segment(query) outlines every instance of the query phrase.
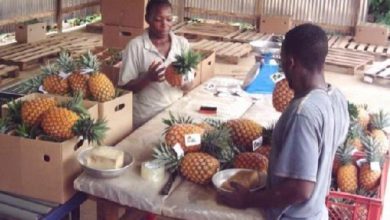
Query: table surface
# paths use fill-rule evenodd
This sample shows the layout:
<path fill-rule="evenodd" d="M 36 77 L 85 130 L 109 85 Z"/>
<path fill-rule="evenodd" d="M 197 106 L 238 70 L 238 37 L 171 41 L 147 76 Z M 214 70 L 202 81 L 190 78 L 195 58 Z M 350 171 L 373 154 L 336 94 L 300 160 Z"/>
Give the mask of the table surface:
<path fill-rule="evenodd" d="M 264 219 L 262 211 L 258 209 L 236 210 L 217 204 L 215 198 L 216 192 L 212 185 L 206 186 L 201 186 L 177 177 L 168 196 L 160 196 L 159 192 L 168 179 L 168 174 L 163 181 L 157 183 L 145 180 L 140 175 L 141 163 L 152 159 L 152 148 L 162 140 L 165 127 L 161 120 L 169 117 L 169 113 L 187 115 L 198 121 L 205 118 L 215 118 L 225 120 L 243 117 L 253 119 L 263 124 L 268 124 L 278 119 L 279 114 L 273 110 L 270 96 L 263 96 L 253 99 L 240 92 L 236 92 L 236 86 L 241 83 L 235 79 L 218 77 L 210 80 L 189 93 L 135 131 L 119 143 L 116 147 L 128 152 L 134 156 L 135 162 L 124 174 L 119 177 L 111 179 L 99 179 L 83 173 L 74 181 L 74 187 L 82 192 L 120 204 L 160 215 L 184 219 Z M 200 105 L 215 105 L 218 109 L 217 114 L 213 116 L 200 114 L 198 110 Z M 214 95 L 219 90 L 218 96 Z"/>

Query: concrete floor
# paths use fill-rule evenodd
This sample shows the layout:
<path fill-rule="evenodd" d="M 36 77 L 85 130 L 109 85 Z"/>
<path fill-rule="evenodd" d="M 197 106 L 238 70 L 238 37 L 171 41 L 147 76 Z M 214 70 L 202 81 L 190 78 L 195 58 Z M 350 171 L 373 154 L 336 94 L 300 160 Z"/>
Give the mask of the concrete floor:
<path fill-rule="evenodd" d="M 326 80 L 333 85 L 340 89 L 344 93 L 348 100 L 358 104 L 368 104 L 370 110 L 384 109 L 390 112 L 390 84 L 384 85 L 372 85 L 362 82 L 361 77 L 336 73 L 326 72 Z M 254 55 L 252 54 L 249 56 L 242 59 L 238 65 L 233 65 L 222 63 L 217 63 L 215 73 L 218 75 L 232 76 L 238 78 L 243 79 L 254 63 Z M 96 219 L 96 202 L 89 200 L 81 207 L 81 220 L 92 220 Z M 386 194 L 384 212 L 382 219 L 385 220 L 390 219 L 390 187 L 388 187 Z M 141 218 L 137 217 L 132 217 L 128 216 L 123 219 L 132 219 L 137 220 Z M 390 182 L 390 175 L 388 179 Z"/>

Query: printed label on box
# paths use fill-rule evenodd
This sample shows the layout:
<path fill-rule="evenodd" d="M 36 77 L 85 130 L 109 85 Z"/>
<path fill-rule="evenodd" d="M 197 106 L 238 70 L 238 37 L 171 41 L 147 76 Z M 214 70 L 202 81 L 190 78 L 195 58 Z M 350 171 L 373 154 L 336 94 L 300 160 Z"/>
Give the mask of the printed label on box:
<path fill-rule="evenodd" d="M 195 146 L 201 144 L 201 135 L 199 134 L 187 134 L 189 135 L 185 135 L 185 145 L 188 147 Z"/>

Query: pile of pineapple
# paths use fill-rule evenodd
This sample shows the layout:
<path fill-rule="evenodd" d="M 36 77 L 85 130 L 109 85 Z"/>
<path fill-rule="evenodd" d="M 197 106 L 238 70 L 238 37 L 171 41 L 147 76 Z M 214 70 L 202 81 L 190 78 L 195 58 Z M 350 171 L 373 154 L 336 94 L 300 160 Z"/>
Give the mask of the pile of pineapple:
<path fill-rule="evenodd" d="M 13 101 L 7 104 L 8 108 L 8 112 L 6 116 L 0 119 L 0 133 L 13 135 L 33 139 L 40 139 L 57 142 L 61 142 L 76 137 L 82 137 L 86 141 L 99 144 L 104 139 L 105 133 L 107 130 L 106 122 L 102 120 L 95 120 L 91 118 L 88 112 L 84 107 L 82 103 L 83 101 L 81 93 L 77 93 L 71 100 L 59 104 L 54 97 L 39 97 L 23 101 L 21 100 Z"/>
<path fill-rule="evenodd" d="M 267 172 L 268 166 L 268 156 L 270 148 L 269 142 L 263 141 L 269 146 L 262 146 L 253 153 L 252 142 L 260 137 L 264 134 L 270 134 L 272 128 L 268 129 L 263 128 L 260 124 L 248 119 L 236 119 L 225 122 L 207 119 L 200 123 L 195 123 L 192 118 L 181 116 L 176 117 L 170 114 L 170 118 L 163 121 L 167 126 L 165 133 L 165 142 L 159 144 L 154 150 L 154 158 L 165 165 L 169 172 L 173 173 L 178 172 L 188 180 L 198 184 L 208 184 L 211 180 L 212 176 L 219 170 L 233 167 L 238 168 L 244 168 L 257 170 L 263 172 Z M 197 134 L 201 136 L 201 143 L 189 146 L 186 145 L 185 136 L 191 134 Z M 183 154 L 174 149 L 178 147 L 177 142 Z"/>
<path fill-rule="evenodd" d="M 334 162 L 332 174 L 335 178 L 333 188 L 348 193 L 364 195 L 375 195 L 380 184 L 380 180 L 385 156 L 388 152 L 389 146 L 389 140 L 384 129 L 390 126 L 390 115 L 382 111 L 374 113 L 369 113 L 366 106 L 359 106 L 349 103 L 348 107 L 350 115 L 351 122 L 347 138 L 344 144 L 338 148 Z M 355 155 L 363 158 L 358 165 Z"/>
<path fill-rule="evenodd" d="M 99 71 L 100 63 L 97 56 L 93 55 L 90 51 L 74 60 L 68 51 L 61 51 L 58 59 L 54 63 L 46 65 L 42 69 L 44 75 L 42 78 L 42 84 L 43 90 L 50 94 L 65 95 L 74 95 L 79 92 L 83 93 L 85 98 L 100 102 L 105 102 L 114 99 L 116 95 L 116 91 L 113 84 L 105 74 Z"/>

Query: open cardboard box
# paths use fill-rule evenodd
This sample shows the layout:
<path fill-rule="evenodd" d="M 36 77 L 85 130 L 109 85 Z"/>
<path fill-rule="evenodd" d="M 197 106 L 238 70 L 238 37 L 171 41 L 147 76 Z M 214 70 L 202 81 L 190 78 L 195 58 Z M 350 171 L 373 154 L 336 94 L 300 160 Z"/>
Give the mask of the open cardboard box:
<path fill-rule="evenodd" d="M 118 143 L 124 138 L 130 134 L 133 128 L 133 119 L 132 115 L 133 107 L 133 93 L 125 90 L 121 90 L 121 95 L 110 101 L 104 102 L 98 104 L 99 114 L 99 119 L 105 119 L 109 128 L 108 132 L 106 133 L 106 137 L 103 142 L 106 145 L 112 146 Z"/>
<path fill-rule="evenodd" d="M 24 24 L 23 23 L 16 25 L 15 33 L 15 37 L 17 42 L 20 43 L 29 43 L 34 42 L 45 39 L 46 37 L 46 24 L 44 23 Z"/>
<path fill-rule="evenodd" d="M 73 187 L 73 180 L 80 174 L 82 170 L 77 160 L 77 156 L 79 151 L 87 147 L 87 143 L 85 141 L 82 146 L 79 146 L 79 138 L 75 138 L 61 142 L 56 142 L 34 139 L 28 139 L 7 134 L 0 134 L 0 190 L 25 196 L 57 203 L 63 203 L 70 199 L 76 192 Z M 84 101 L 84 105 L 88 110 L 92 118 L 98 118 L 98 106 L 96 102 Z M 70 98 L 43 94 L 32 94 L 21 98 L 22 100 L 26 100 L 38 97 L 54 97 L 59 101 L 64 101 Z M 2 107 L 3 116 L 7 115 L 7 105 Z"/>

